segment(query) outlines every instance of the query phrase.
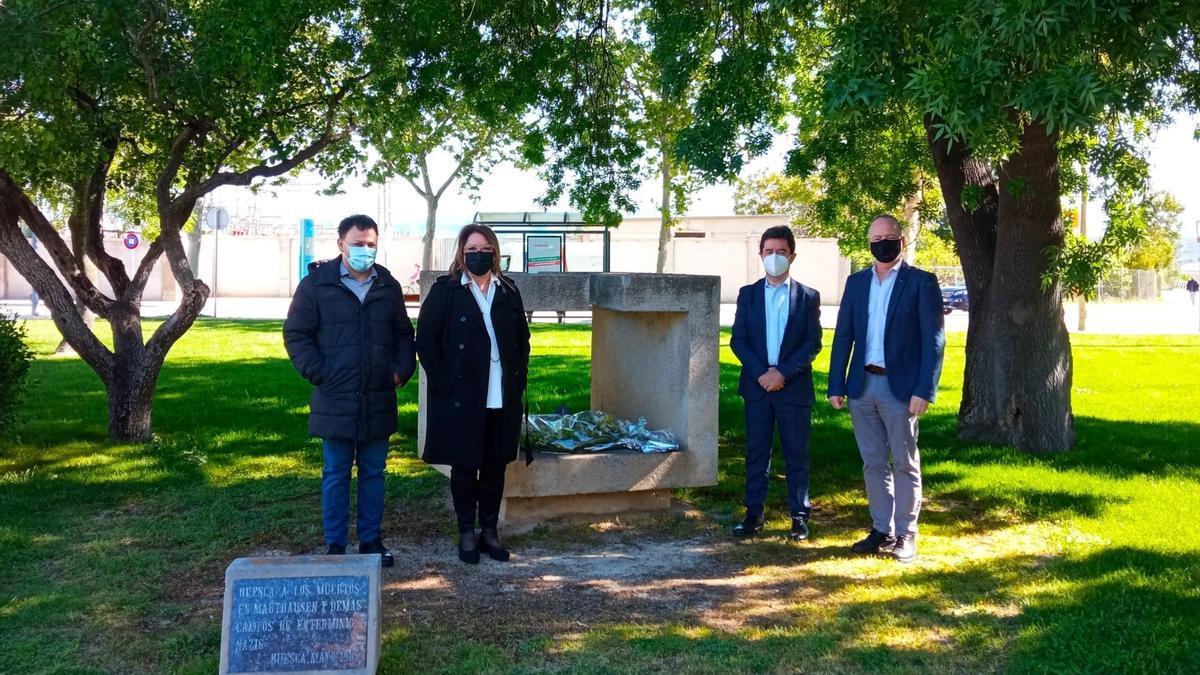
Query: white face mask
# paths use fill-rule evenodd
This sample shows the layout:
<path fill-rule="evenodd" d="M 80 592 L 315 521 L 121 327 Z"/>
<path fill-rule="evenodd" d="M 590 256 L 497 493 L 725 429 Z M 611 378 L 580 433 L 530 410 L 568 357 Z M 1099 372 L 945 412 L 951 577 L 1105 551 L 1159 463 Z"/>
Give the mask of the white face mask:
<path fill-rule="evenodd" d="M 781 254 L 774 253 L 762 258 L 764 269 L 769 276 L 776 277 L 783 275 L 790 267 L 790 263 L 787 257 Z"/>

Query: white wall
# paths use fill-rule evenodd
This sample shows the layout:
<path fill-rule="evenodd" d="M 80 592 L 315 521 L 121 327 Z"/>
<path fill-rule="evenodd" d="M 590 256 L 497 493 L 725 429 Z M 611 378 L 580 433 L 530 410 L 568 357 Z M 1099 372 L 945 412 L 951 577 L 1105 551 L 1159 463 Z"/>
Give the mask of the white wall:
<path fill-rule="evenodd" d="M 665 272 L 721 276 L 721 301 L 733 303 L 740 287 L 764 276 L 756 249 L 763 229 L 788 223 L 783 215 L 682 218 L 676 233 L 703 233 L 703 237 L 673 237 L 668 246 Z M 218 297 L 290 297 L 298 281 L 298 238 L 249 237 L 224 233 L 218 236 L 210 232 L 202 237 L 198 276 L 212 287 Z M 824 304 L 837 304 L 850 264 L 839 253 L 834 239 L 798 239 L 796 260 L 791 269 L 794 278 L 820 291 Z M 629 218 L 611 232 L 611 270 L 617 272 L 655 272 L 659 220 L 652 218 Z M 403 285 L 422 255 L 422 242 L 419 236 L 386 236 L 381 241 L 377 261 L 391 271 Z M 603 237 L 590 234 L 587 241 L 568 239 L 567 270 L 600 270 Z M 164 258 L 157 263 L 143 298 L 148 301 L 175 299 L 177 287 Z M 30 288 L 6 259 L 0 258 L 0 298 L 27 299 Z M 131 274 L 146 251 L 145 241 L 135 251 L 126 250 L 119 239 L 106 240 L 106 250 L 124 261 Z M 338 256 L 336 236 L 322 236 L 314 242 L 314 260 L 324 260 Z M 453 253 L 453 238 L 435 241 L 433 269 L 446 269 Z M 521 270 L 520 237 L 502 238 L 502 253 L 513 256 L 512 270 Z M 105 293 L 112 292 L 101 275 L 100 286 Z"/>
<path fill-rule="evenodd" d="M 218 286 L 214 288 L 221 297 L 290 297 L 298 283 L 299 238 L 278 239 L 269 237 L 250 237 L 221 234 L 219 243 L 215 241 L 215 235 L 209 233 L 204 236 L 201 247 L 200 277 L 213 288 L 215 276 Z M 389 269 L 401 284 L 406 283 L 413 271 L 413 266 L 421 261 L 422 243 L 419 237 L 394 236 L 381 239 L 376 262 Z M 318 261 L 331 259 L 339 255 L 336 235 L 316 237 L 313 248 L 313 260 Z M 219 258 L 219 268 L 214 268 L 214 257 Z"/>
<path fill-rule="evenodd" d="M 752 216 L 683 217 L 675 233 L 703 233 L 703 237 L 675 236 L 668 245 L 665 272 L 721 276 L 721 302 L 735 302 L 739 288 L 764 276 L 757 250 L 761 234 L 767 228 L 789 223 L 784 215 L 756 215 Z M 839 303 L 845 278 L 849 273 L 849 262 L 839 254 L 836 239 L 797 239 L 797 258 L 790 269 L 794 278 L 820 292 L 824 304 Z M 659 218 L 627 218 L 612 234 L 612 271 L 654 272 L 657 258 Z"/>
<path fill-rule="evenodd" d="M 28 299 L 32 289 L 28 282 L 19 274 L 11 262 L 0 254 L 0 298 L 9 299 Z M 145 241 L 140 242 L 138 247 L 132 250 L 125 248 L 121 238 L 105 238 L 104 245 L 106 252 L 124 262 L 128 274 L 132 277 L 146 253 L 148 245 Z M 164 256 L 156 262 L 143 294 L 143 300 L 157 301 L 163 299 L 165 281 L 169 296 L 172 291 L 173 279 Z M 99 290 L 111 297 L 112 293 L 111 286 L 103 274 L 97 273 L 96 285 Z M 57 268 L 50 258 L 44 245 L 39 245 L 37 249 L 40 257 L 57 273 Z"/>

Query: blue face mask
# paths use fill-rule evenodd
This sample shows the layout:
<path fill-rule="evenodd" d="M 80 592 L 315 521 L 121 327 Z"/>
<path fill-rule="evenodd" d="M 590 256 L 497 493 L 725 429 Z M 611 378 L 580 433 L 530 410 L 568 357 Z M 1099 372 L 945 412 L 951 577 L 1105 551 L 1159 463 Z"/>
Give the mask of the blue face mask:
<path fill-rule="evenodd" d="M 367 272 L 373 266 L 376 256 L 376 249 L 364 246 L 347 246 L 349 266 L 355 271 L 361 273 Z"/>

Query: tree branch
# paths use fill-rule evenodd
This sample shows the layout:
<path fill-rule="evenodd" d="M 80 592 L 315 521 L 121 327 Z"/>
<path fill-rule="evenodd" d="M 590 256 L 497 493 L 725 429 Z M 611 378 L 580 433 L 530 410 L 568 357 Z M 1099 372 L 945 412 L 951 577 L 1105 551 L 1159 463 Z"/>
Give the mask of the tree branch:
<path fill-rule="evenodd" d="M 124 300 L 136 306 L 140 306 L 141 298 L 154 266 L 164 250 L 162 243 L 157 239 L 151 243 L 136 272 L 129 284 L 126 292 L 123 296 Z"/>
<path fill-rule="evenodd" d="M 5 172 L 0 173 L 0 214 L 0 249 L 24 278 L 30 282 L 49 308 L 57 328 L 67 341 L 106 383 L 111 378 L 115 360 L 113 355 L 90 330 L 76 309 L 75 304 L 67 289 L 51 267 L 42 260 L 20 229 L 17 222 L 20 218 L 23 193 L 12 191 L 13 184 Z"/>
<path fill-rule="evenodd" d="M 109 281 L 116 298 L 124 295 L 129 279 L 124 263 L 115 257 L 108 254 L 104 248 L 101 230 L 101 223 L 107 191 L 107 177 L 120 140 L 114 135 L 105 141 L 104 146 L 106 153 L 105 158 L 98 165 L 84 187 L 84 194 L 76 196 L 82 222 L 77 224 L 82 227 L 84 247 L 88 256 Z M 82 259 L 78 263 L 82 268 Z"/>
<path fill-rule="evenodd" d="M 224 164 L 228 157 L 238 150 L 243 144 L 244 146 L 245 139 L 240 137 L 235 137 L 230 139 L 224 148 L 216 163 L 218 167 Z"/>
<path fill-rule="evenodd" d="M 173 205 L 171 197 L 171 188 L 183 163 L 184 157 L 188 146 L 196 135 L 196 131 L 190 126 L 186 126 L 177 136 L 173 143 L 166 163 L 159 176 L 156 187 L 156 202 L 160 215 L 170 211 Z"/>
<path fill-rule="evenodd" d="M 329 146 L 349 138 L 351 129 L 347 128 L 335 133 L 333 129 L 333 117 L 343 99 L 358 85 L 367 79 L 372 71 L 367 72 L 343 80 L 341 87 L 326 99 L 327 109 L 324 122 L 325 126 L 322 135 L 290 158 L 273 165 L 262 164 L 242 172 L 225 172 L 219 171 L 221 163 L 217 164 L 215 173 L 206 180 L 194 185 L 189 185 L 175 201 L 191 204 L 204 195 L 223 185 L 248 186 L 256 179 L 276 177 L 289 172 L 315 156 Z M 222 160 L 243 144 L 245 139 L 234 139 L 229 140 L 228 152 L 223 156 Z M 205 133 L 211 129 L 211 125 L 201 131 Z M 160 198 L 162 194 L 162 187 L 160 183 Z"/>
<path fill-rule="evenodd" d="M 325 133 L 290 158 L 273 165 L 262 164 L 241 172 L 217 172 L 206 180 L 189 187 L 176 199 L 176 203 L 189 200 L 193 203 L 196 199 L 223 185 L 246 186 L 251 184 L 255 179 L 275 177 L 289 172 L 314 157 L 327 147 L 349 137 L 349 131 L 334 133 L 327 131 Z"/>
<path fill-rule="evenodd" d="M 462 173 L 465 168 L 474 162 L 476 158 L 480 156 L 491 141 L 493 137 L 493 133 L 485 131 L 475 138 L 473 143 L 469 144 L 468 148 L 464 153 L 457 165 L 437 191 L 435 197 L 439 200 L 445 191 Z"/>
<path fill-rule="evenodd" d="M 418 165 L 419 165 L 424 186 L 425 194 L 427 201 L 433 193 L 430 177 L 430 173 L 425 153 L 418 154 Z"/>
<path fill-rule="evenodd" d="M 38 238 L 43 243 L 59 271 L 86 306 L 100 316 L 108 317 L 114 301 L 103 295 L 87 277 L 83 270 L 77 263 L 74 255 L 50 222 L 4 169 L 0 171 L 0 192 L 5 193 L 9 205 L 31 229 Z"/>
<path fill-rule="evenodd" d="M 176 309 L 155 331 L 146 345 L 145 358 L 156 364 L 161 364 L 167 353 L 174 344 L 192 325 L 199 314 L 209 296 L 210 290 L 204 282 L 197 280 L 190 289 L 184 290 L 184 296 Z"/>
<path fill-rule="evenodd" d="M 424 198 L 427 196 L 426 192 L 419 187 L 411 178 L 405 175 L 401 175 L 413 188 L 418 194 Z"/>
<path fill-rule="evenodd" d="M 160 235 L 151 246 L 157 244 L 166 255 L 176 281 L 180 284 L 185 293 L 191 294 L 197 284 L 204 285 L 196 279 L 188 262 L 185 250 L 180 235 L 181 228 L 187 217 L 181 218 L 177 215 L 172 213 L 165 216 L 160 215 Z M 189 204 L 186 213 L 190 214 L 195 202 Z M 141 289 L 137 292 L 140 296 Z"/>

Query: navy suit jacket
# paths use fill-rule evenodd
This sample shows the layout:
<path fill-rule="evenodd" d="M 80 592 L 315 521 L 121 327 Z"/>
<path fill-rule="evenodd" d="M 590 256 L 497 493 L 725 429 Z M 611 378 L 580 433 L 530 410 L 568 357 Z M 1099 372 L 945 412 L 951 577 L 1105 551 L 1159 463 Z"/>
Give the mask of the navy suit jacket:
<path fill-rule="evenodd" d="M 889 386 L 896 398 L 906 402 L 915 396 L 934 402 L 942 365 L 945 342 L 943 306 L 938 282 L 934 275 L 901 262 L 888 305 L 884 336 L 884 353 Z M 862 395 L 865 379 L 865 360 L 870 287 L 874 270 L 873 265 L 848 277 L 839 310 L 831 352 L 828 392 L 830 396 L 846 396 L 857 398 Z"/>
<path fill-rule="evenodd" d="M 777 394 L 787 401 L 801 405 L 810 405 L 815 401 L 811 365 L 822 346 L 822 331 L 820 323 L 820 296 L 816 290 L 789 279 L 790 299 L 788 316 L 781 343 L 777 368 L 786 380 L 785 386 Z M 764 279 L 740 288 L 730 346 L 742 365 L 738 392 L 745 400 L 760 400 L 768 394 L 756 380 L 768 371 Z"/>

